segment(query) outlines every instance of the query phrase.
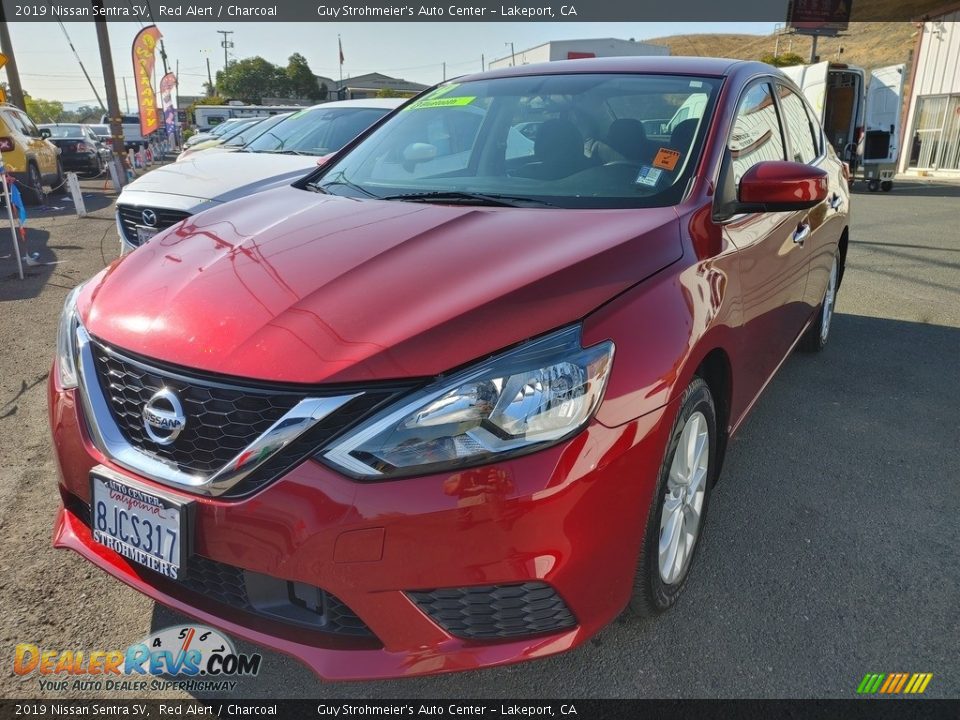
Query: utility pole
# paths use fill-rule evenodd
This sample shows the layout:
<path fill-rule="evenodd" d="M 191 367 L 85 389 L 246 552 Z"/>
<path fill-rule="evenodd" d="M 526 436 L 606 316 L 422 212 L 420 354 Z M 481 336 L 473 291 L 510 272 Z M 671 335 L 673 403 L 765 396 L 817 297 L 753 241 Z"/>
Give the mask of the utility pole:
<path fill-rule="evenodd" d="M 128 79 L 124 75 L 122 78 L 124 90 L 126 113 L 130 115 L 130 109 L 128 92 L 126 80 Z"/>
<path fill-rule="evenodd" d="M 514 43 L 512 42 L 507 42 L 509 43 L 505 43 L 505 45 L 509 46 L 511 50 L 511 66 L 515 66 L 515 56 Z"/>
<path fill-rule="evenodd" d="M 484 72 L 485 70 L 485 56 L 483 53 L 481 56 L 481 71 Z"/>
<path fill-rule="evenodd" d="M 234 47 L 234 43 L 229 40 L 229 35 L 233 35 L 233 31 L 216 31 L 224 37 L 221 44 L 224 50 L 224 71 L 226 72 L 228 65 L 228 49 Z"/>
<path fill-rule="evenodd" d="M 6 20 L 4 6 L 0 1 L 0 50 L 6 56 L 7 61 L 4 67 L 6 70 L 12 103 L 22 109 L 26 110 L 24 95 L 9 33 L 9 28 Z"/>
<path fill-rule="evenodd" d="M 107 106 L 114 153 L 123 159 L 125 146 L 122 124 L 122 117 L 120 112 L 113 64 L 106 19 L 103 14 L 103 0 L 92 0 L 92 4 L 96 12 L 95 23 L 107 100 Z"/>
<path fill-rule="evenodd" d="M 208 91 L 211 96 L 216 95 L 216 90 L 212 78 L 209 55 L 206 59 L 206 63 L 208 78 Z"/>

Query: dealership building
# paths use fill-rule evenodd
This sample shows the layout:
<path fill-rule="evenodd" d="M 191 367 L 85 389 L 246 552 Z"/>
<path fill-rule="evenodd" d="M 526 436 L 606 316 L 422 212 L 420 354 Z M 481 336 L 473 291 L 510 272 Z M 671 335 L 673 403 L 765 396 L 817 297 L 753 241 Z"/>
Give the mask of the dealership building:
<path fill-rule="evenodd" d="M 504 57 L 489 61 L 488 69 L 498 69 L 513 66 L 560 60 L 600 57 L 661 56 L 669 55 L 670 49 L 666 46 L 614 38 L 595 38 L 591 39 L 550 41 L 528 49 L 516 51 Z"/>
<path fill-rule="evenodd" d="M 911 88 L 907 107 L 906 132 L 900 159 L 900 171 L 910 175 L 938 177 L 960 177 L 960 6 L 955 6 L 948 11 L 932 16 L 919 26 L 917 44 L 914 54 Z"/>

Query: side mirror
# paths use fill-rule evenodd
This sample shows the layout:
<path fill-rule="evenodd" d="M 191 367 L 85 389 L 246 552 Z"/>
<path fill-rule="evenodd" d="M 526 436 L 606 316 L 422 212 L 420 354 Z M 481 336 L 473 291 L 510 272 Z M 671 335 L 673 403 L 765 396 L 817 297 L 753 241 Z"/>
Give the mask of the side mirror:
<path fill-rule="evenodd" d="M 792 211 L 810 208 L 826 199 L 829 187 L 827 171 L 800 163 L 787 161 L 763 161 L 750 168 L 741 178 L 737 190 L 736 212 L 761 212 Z"/>
<path fill-rule="evenodd" d="M 39 129 L 40 137 L 44 139 L 49 139 L 51 136 L 51 131 L 47 128 L 41 128 Z"/>

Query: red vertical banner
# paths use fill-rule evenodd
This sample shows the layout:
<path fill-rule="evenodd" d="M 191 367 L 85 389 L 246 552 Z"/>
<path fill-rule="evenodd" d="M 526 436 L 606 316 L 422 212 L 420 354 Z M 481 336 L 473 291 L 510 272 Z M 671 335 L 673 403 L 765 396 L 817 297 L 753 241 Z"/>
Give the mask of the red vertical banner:
<path fill-rule="evenodd" d="M 141 129 L 141 134 L 146 137 L 160 128 L 159 117 L 155 92 L 153 88 L 152 81 L 155 62 L 155 53 L 157 42 L 162 35 L 154 24 L 143 28 L 136 36 L 133 43 L 132 55 Z"/>

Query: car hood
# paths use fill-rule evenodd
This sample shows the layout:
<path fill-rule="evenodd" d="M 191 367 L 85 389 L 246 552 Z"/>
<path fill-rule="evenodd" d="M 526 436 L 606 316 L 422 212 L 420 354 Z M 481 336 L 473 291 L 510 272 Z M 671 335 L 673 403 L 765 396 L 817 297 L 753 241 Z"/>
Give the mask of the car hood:
<path fill-rule="evenodd" d="M 351 199 L 284 187 L 192 216 L 106 269 L 78 298 L 80 316 L 92 335 L 111 345 L 174 364 L 227 375 L 299 383 L 346 382 L 436 375 L 583 317 L 609 299 L 682 257 L 678 217 L 673 208 L 634 210 L 574 210 L 476 207 Z"/>
<path fill-rule="evenodd" d="M 187 196 L 200 200 L 223 202 L 288 183 L 304 175 L 316 167 L 316 157 L 259 153 L 229 152 L 215 152 L 201 151 L 180 161 L 154 169 L 123 189 L 138 192 L 154 192 Z M 124 204 L 124 198 L 122 193 L 117 203 Z"/>

